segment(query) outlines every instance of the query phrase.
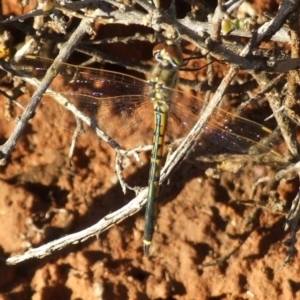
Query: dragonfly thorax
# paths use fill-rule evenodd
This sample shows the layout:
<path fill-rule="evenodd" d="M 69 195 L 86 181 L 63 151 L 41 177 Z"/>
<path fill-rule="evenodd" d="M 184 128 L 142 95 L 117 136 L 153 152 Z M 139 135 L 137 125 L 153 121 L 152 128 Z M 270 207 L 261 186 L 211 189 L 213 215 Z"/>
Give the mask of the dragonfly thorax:
<path fill-rule="evenodd" d="M 167 114 L 170 110 L 170 107 L 171 103 L 169 102 L 167 102 L 163 100 L 157 100 L 157 99 L 153 101 L 153 105 L 155 113 L 156 112 L 163 113 Z"/>
<path fill-rule="evenodd" d="M 152 82 L 150 81 L 149 83 L 151 87 L 150 90 L 150 98 L 153 103 L 155 111 L 159 106 L 159 111 L 163 113 L 167 113 L 170 109 L 172 101 L 172 98 L 173 90 L 168 88 L 165 84 L 158 81 L 159 82 Z M 177 77 L 174 80 L 176 85 L 176 81 Z"/>
<path fill-rule="evenodd" d="M 178 76 L 178 72 L 177 68 L 162 68 L 159 64 L 153 68 L 149 82 L 154 85 L 155 84 L 159 84 L 162 86 L 164 86 L 170 88 L 174 88 L 176 85 L 177 80 Z"/>

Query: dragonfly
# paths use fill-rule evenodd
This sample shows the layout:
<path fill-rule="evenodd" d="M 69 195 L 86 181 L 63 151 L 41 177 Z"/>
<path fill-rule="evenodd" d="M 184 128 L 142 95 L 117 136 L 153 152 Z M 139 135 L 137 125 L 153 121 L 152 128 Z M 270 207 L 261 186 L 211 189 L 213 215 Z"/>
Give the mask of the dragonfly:
<path fill-rule="evenodd" d="M 180 68 L 183 63 L 183 56 L 179 47 L 174 42 L 165 42 L 155 46 L 153 50 L 154 56 L 158 62 L 152 71 L 148 81 L 120 73 L 111 71 L 77 66 L 65 63 L 60 64 L 59 73 L 52 85 L 53 89 L 66 98 L 88 117 L 96 121 L 99 127 L 122 147 L 127 144 L 123 134 L 126 130 L 131 139 L 139 144 L 149 143 L 149 137 L 152 138 L 152 148 L 148 181 L 148 192 L 145 216 L 145 222 L 143 242 L 143 252 L 148 255 L 154 232 L 157 206 L 160 190 L 160 178 L 164 157 L 164 146 L 166 142 L 186 136 L 197 121 L 207 103 L 199 97 L 191 96 L 187 97 L 182 91 L 175 89 Z M 239 153 L 247 153 L 250 147 L 255 146 L 262 153 L 270 152 L 273 145 L 259 142 L 272 131 L 259 124 L 230 113 L 220 108 L 215 108 L 213 117 L 208 120 L 203 127 L 201 135 L 216 144 Z M 13 67 L 31 76 L 42 79 L 53 60 L 36 57 L 24 57 L 17 60 Z M 51 106 L 47 100 L 43 103 L 46 112 Z"/>

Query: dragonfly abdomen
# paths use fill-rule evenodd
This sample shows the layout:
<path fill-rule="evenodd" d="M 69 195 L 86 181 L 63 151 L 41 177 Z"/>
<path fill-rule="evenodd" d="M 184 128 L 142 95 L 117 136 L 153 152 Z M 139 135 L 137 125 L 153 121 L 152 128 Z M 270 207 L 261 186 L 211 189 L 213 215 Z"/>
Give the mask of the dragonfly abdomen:
<path fill-rule="evenodd" d="M 163 147 L 165 134 L 167 125 L 168 115 L 168 108 L 167 111 L 165 105 L 160 106 L 154 104 L 155 107 L 154 111 L 155 125 L 155 129 L 153 139 L 153 147 L 151 155 L 150 169 L 149 173 L 148 194 L 148 199 L 146 207 L 145 218 L 145 225 L 143 245 L 145 255 L 148 254 L 152 238 L 154 231 L 154 225 L 157 208 L 157 201 L 159 194 L 159 188 L 160 174 L 162 166 L 163 160 Z"/>

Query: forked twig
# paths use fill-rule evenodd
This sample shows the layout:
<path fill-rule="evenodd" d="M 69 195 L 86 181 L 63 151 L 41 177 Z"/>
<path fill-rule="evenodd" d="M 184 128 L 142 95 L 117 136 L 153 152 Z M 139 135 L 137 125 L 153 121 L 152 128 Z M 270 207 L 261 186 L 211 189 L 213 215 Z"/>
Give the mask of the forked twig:
<path fill-rule="evenodd" d="M 114 225 L 119 223 L 123 220 L 141 210 L 144 205 L 146 201 L 147 193 L 147 189 L 145 189 L 134 199 L 124 206 L 118 210 L 114 212 L 107 215 L 94 225 L 86 229 L 76 233 L 68 235 L 56 240 L 46 244 L 37 248 L 30 249 L 23 254 L 8 258 L 6 261 L 6 264 L 13 265 L 32 258 L 42 258 L 51 254 L 56 251 L 60 250 L 71 244 L 76 244 L 84 241 L 94 236 L 99 237 L 100 233 L 108 229 Z"/>
<path fill-rule="evenodd" d="M 74 32 L 66 44 L 62 48 L 60 52 L 47 72 L 44 78 L 35 92 L 30 102 L 26 108 L 24 112 L 16 124 L 15 128 L 9 138 L 4 144 L 0 146 L 0 165 L 5 164 L 7 158 L 11 152 L 14 148 L 24 129 L 27 123 L 32 117 L 41 99 L 43 94 L 49 86 L 57 74 L 58 72 L 58 68 L 61 62 L 66 61 L 84 35 L 85 34 L 90 31 L 91 24 L 89 20 L 83 20 Z"/>

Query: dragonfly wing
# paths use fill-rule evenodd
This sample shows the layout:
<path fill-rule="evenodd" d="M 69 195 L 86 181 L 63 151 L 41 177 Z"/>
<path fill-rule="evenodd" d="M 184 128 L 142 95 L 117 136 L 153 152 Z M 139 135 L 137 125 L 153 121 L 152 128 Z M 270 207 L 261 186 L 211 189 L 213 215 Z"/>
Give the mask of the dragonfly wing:
<path fill-rule="evenodd" d="M 60 69 L 60 74 L 56 77 L 51 86 L 53 90 L 63 96 L 79 110 L 94 122 L 111 138 L 117 142 L 120 146 L 128 148 L 136 147 L 152 141 L 153 119 L 153 108 L 148 96 L 148 87 L 146 82 L 130 76 L 113 72 L 87 68 L 83 68 L 67 64 L 61 64 Z M 42 110 L 47 118 L 51 115 L 50 122 L 69 130 L 73 131 L 77 123 L 73 115 L 53 102 L 48 99 L 43 102 Z M 39 79 L 43 78 L 52 61 L 40 58 L 25 58 L 20 61 L 16 67 L 27 73 Z M 52 98 L 56 95 L 52 94 Z"/>
<path fill-rule="evenodd" d="M 259 124 L 230 113 L 220 108 L 215 108 L 213 115 L 209 119 L 202 128 L 201 138 L 208 140 L 218 146 L 228 149 L 234 153 L 247 153 L 250 148 L 254 146 L 261 152 L 263 153 L 271 151 L 273 145 L 269 144 L 259 143 L 262 139 L 271 133 L 271 130 Z M 208 104 L 200 98 L 192 96 L 188 97 L 180 91 L 177 91 L 174 95 L 171 109 L 169 127 L 170 136 L 177 139 L 180 131 L 184 136 L 189 132 L 199 119 L 203 111 Z M 206 153 L 212 154 L 211 152 L 212 146 L 210 142 L 208 147 L 206 142 L 202 144 L 206 151 L 210 150 Z"/>
<path fill-rule="evenodd" d="M 134 96 L 122 96 L 98 98 L 79 93 L 75 94 L 66 94 L 62 93 L 76 108 L 98 125 L 99 128 L 104 131 L 107 135 L 118 143 L 122 148 L 129 149 L 143 145 L 152 143 L 153 127 L 153 110 L 151 101 L 148 101 L 148 98 L 140 95 Z"/>

